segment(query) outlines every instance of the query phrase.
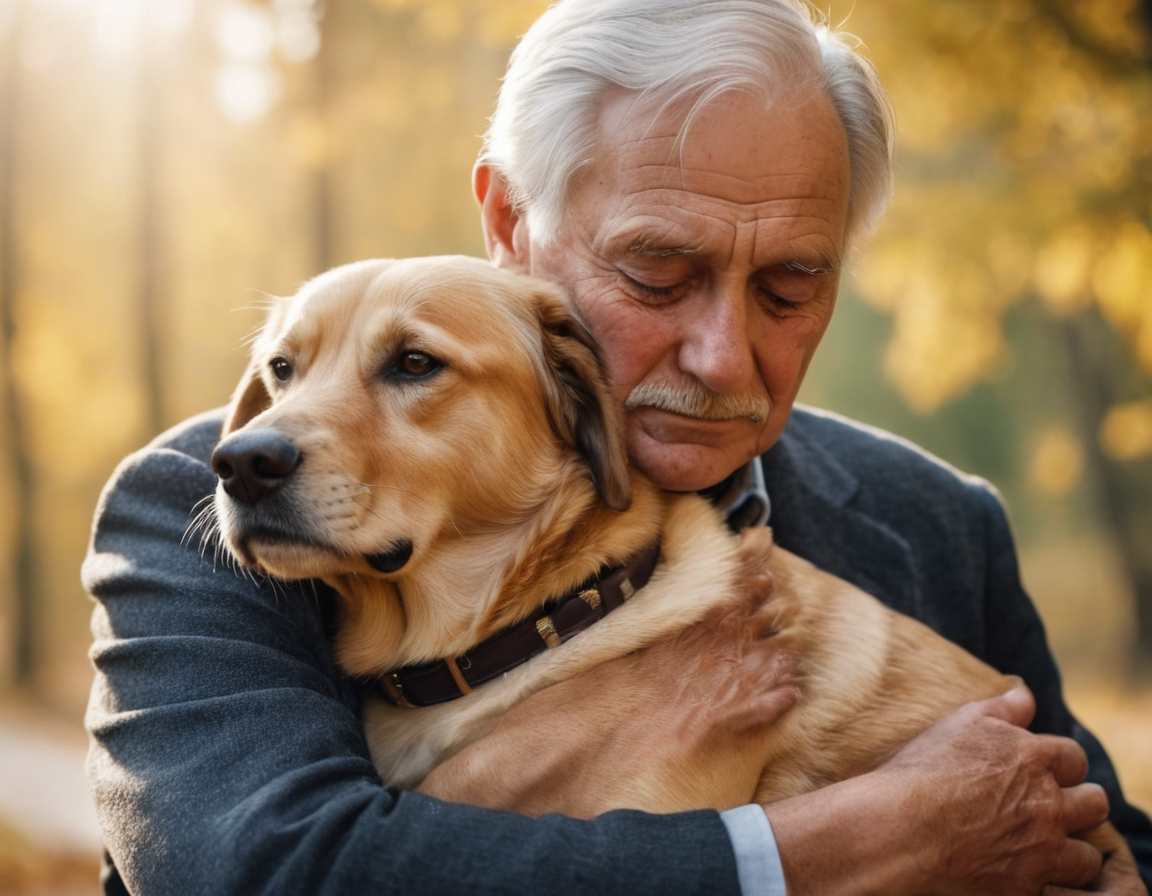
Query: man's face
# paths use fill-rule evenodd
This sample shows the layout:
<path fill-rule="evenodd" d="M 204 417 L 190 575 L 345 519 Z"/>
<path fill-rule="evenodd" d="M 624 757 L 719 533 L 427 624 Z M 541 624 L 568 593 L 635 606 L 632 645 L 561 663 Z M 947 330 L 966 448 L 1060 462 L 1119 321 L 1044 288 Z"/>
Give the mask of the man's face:
<path fill-rule="evenodd" d="M 835 302 L 844 243 L 850 175 L 846 139 L 832 105 L 822 92 L 785 94 L 772 107 L 741 93 L 726 94 L 707 106 L 693 122 L 682 145 L 677 140 L 685 110 L 674 108 L 657 118 L 637 111 L 632 94 L 610 95 L 601 109 L 596 159 L 573 182 L 558 235 L 549 245 L 539 245 L 521 220 L 514 229 L 512 254 L 494 259 L 559 283 L 569 290 L 602 347 L 610 389 L 626 412 L 626 436 L 632 462 L 664 489 L 691 490 L 714 484 L 775 442 L 784 427 L 810 359 L 829 322 Z"/>

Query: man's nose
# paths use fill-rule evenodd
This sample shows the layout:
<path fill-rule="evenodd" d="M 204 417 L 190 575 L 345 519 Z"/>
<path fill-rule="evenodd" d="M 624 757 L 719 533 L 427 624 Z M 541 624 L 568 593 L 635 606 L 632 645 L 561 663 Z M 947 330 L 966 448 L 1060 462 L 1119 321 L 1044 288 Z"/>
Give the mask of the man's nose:
<path fill-rule="evenodd" d="M 740 288 L 726 286 L 714 290 L 707 301 L 696 303 L 693 318 L 685 321 L 685 332 L 679 354 L 679 366 L 682 372 L 690 374 L 712 390 L 719 392 L 738 392 L 752 387 L 757 369 L 746 292 Z"/>

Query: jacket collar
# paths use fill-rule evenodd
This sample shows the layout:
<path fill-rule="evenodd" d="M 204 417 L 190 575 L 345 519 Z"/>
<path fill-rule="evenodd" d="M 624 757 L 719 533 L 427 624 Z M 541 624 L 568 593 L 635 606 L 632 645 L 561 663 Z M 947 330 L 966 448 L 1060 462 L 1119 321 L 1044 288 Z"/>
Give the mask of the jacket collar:
<path fill-rule="evenodd" d="M 868 488 L 812 432 L 812 419 L 821 413 L 797 407 L 779 441 L 761 457 L 768 491 L 772 499 L 772 526 L 776 542 L 827 571 L 849 581 L 901 612 L 918 617 L 923 604 L 910 543 L 892 528 L 870 514 Z"/>

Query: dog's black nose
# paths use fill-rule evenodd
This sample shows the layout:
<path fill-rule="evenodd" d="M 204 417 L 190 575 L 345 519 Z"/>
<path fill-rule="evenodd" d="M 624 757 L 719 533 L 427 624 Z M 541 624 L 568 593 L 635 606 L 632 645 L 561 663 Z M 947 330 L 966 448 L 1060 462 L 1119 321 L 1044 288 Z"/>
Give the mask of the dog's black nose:
<path fill-rule="evenodd" d="M 211 457 L 211 465 L 219 477 L 226 493 L 241 503 L 254 504 L 271 495 L 298 466 L 302 456 L 292 443 L 272 429 L 236 432 L 218 444 Z"/>

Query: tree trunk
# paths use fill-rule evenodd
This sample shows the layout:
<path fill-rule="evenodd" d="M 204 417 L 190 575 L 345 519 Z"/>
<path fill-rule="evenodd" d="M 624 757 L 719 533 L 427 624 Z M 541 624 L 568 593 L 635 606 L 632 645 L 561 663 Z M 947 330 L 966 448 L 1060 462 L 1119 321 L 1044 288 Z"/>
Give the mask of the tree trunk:
<path fill-rule="evenodd" d="M 1057 323 L 1068 363 L 1069 384 L 1078 412 L 1078 420 L 1090 472 L 1097 484 L 1101 517 L 1112 533 L 1135 598 L 1135 633 L 1130 666 L 1136 677 L 1152 676 L 1152 456 L 1119 462 L 1108 457 L 1101 446 L 1099 434 L 1108 409 L 1116 402 L 1148 396 L 1148 384 L 1118 336 L 1101 317 L 1095 307 Z"/>
<path fill-rule="evenodd" d="M 13 0 L 14 6 L 7 36 L 2 49 L 3 82 L 0 86 L 0 362 L 3 366 L 2 379 L 5 443 L 13 484 L 11 511 L 15 521 L 12 573 L 12 655 L 11 676 L 16 685 L 28 685 L 33 677 L 36 654 L 36 610 L 34 597 L 37 585 L 34 532 L 34 469 L 28 445 L 25 407 L 18 387 L 14 352 L 17 336 L 17 309 L 19 282 L 16 212 L 14 207 L 16 176 L 16 121 L 20 108 L 18 44 L 22 28 L 23 3 Z"/>
<path fill-rule="evenodd" d="M 318 53 L 312 61 L 314 76 L 313 81 L 312 114 L 322 134 L 323 147 L 312 174 L 312 199 L 313 239 L 316 267 L 314 272 L 319 273 L 333 267 L 333 166 L 335 149 L 332 131 L 333 125 L 330 115 L 330 103 L 334 77 L 332 55 L 329 50 L 332 34 L 333 5 L 319 0 L 314 0 L 321 40 Z"/>
<path fill-rule="evenodd" d="M 140 51 L 138 94 L 138 142 L 139 184 L 137 218 L 137 262 L 138 266 L 137 305 L 141 345 L 141 373 L 145 395 L 145 422 L 148 439 L 163 430 L 166 420 L 161 363 L 163 323 L 160 293 L 162 258 L 162 227 L 160 154 L 162 85 L 161 66 L 155 36 L 149 28 L 152 4 L 141 8 L 144 35 Z"/>

